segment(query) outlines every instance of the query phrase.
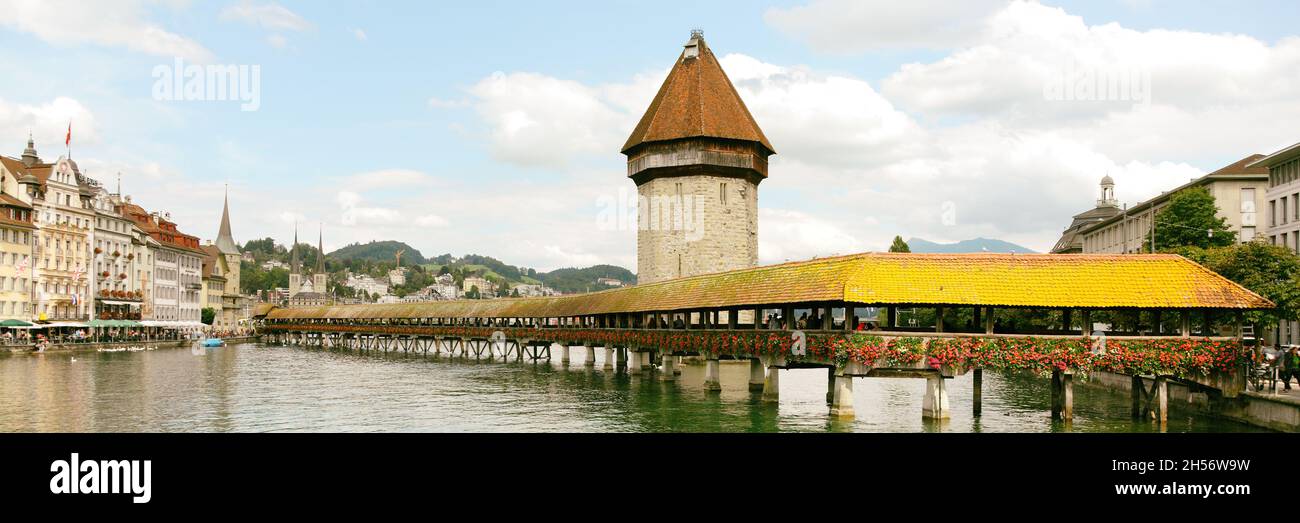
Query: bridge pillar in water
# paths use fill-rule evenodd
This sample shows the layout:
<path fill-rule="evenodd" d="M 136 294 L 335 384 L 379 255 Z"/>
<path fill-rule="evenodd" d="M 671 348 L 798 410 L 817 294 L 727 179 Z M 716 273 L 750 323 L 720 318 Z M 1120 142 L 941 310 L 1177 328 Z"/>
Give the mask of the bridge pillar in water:
<path fill-rule="evenodd" d="M 661 355 L 661 372 L 660 379 L 664 381 L 672 381 L 676 379 L 676 358 L 669 353 L 663 352 Z"/>
<path fill-rule="evenodd" d="M 608 371 L 614 370 L 614 350 L 612 346 L 607 343 L 604 347 L 604 359 L 603 370 Z"/>
<path fill-rule="evenodd" d="M 979 417 L 982 413 L 982 369 L 977 368 L 972 370 L 973 376 L 972 410 L 974 416 Z"/>
<path fill-rule="evenodd" d="M 1051 395 L 1052 415 L 1053 419 L 1069 421 L 1073 419 L 1073 402 L 1072 373 L 1054 370 L 1052 374 L 1051 389 Z"/>
<path fill-rule="evenodd" d="M 642 361 L 641 352 L 631 352 L 631 357 L 628 370 L 630 375 L 640 375 L 642 372 Z"/>
<path fill-rule="evenodd" d="M 627 347 L 616 347 L 615 350 L 615 362 L 616 368 L 625 368 L 628 366 L 627 353 Z"/>
<path fill-rule="evenodd" d="M 570 357 L 570 347 L 567 345 L 563 345 L 561 348 L 561 364 L 565 367 L 569 366 L 571 360 Z"/>
<path fill-rule="evenodd" d="M 950 418 L 949 401 L 946 390 L 945 381 L 941 375 L 935 374 L 927 378 L 926 390 L 923 402 L 923 418 L 943 420 Z"/>
<path fill-rule="evenodd" d="M 853 376 L 832 374 L 833 396 L 831 403 L 830 415 L 835 418 L 846 419 L 852 419 L 855 415 L 853 401 Z"/>
<path fill-rule="evenodd" d="M 764 390 L 765 380 L 764 374 L 765 368 L 761 360 L 756 358 L 750 360 L 750 376 L 748 385 L 751 392 L 758 392 Z"/>
<path fill-rule="evenodd" d="M 596 348 L 591 345 L 587 345 L 584 347 L 586 350 L 586 358 L 584 362 L 584 366 L 589 367 L 594 367 L 596 359 Z"/>
<path fill-rule="evenodd" d="M 720 362 L 716 355 L 710 355 L 706 361 L 706 367 L 705 388 L 709 391 L 721 391 L 720 376 Z"/>
<path fill-rule="evenodd" d="M 766 366 L 766 375 L 763 389 L 762 398 L 764 402 L 779 402 L 779 385 L 780 369 L 774 365 L 778 363 L 772 359 Z"/>

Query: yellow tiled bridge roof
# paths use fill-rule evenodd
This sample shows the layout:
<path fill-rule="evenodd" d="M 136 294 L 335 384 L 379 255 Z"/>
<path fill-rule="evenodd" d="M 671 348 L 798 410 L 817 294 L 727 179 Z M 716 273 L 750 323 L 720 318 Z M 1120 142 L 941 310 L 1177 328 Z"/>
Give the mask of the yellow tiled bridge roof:
<path fill-rule="evenodd" d="M 965 306 L 1112 309 L 1271 309 L 1274 303 L 1193 262 L 1176 255 L 935 254 L 865 253 L 709 274 L 592 293 L 554 297 L 315 307 L 270 310 L 268 319 L 347 318 L 353 319 L 457 317 L 565 317 L 614 313 L 669 311 L 842 301 L 869 305 Z"/>

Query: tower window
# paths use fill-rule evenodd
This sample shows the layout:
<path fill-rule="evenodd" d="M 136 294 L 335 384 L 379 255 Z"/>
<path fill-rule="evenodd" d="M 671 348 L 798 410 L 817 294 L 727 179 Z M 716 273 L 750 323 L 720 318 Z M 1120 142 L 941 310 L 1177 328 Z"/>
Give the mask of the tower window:
<path fill-rule="evenodd" d="M 727 185 L 724 181 L 724 183 L 720 183 L 720 201 L 723 206 L 727 206 Z"/>

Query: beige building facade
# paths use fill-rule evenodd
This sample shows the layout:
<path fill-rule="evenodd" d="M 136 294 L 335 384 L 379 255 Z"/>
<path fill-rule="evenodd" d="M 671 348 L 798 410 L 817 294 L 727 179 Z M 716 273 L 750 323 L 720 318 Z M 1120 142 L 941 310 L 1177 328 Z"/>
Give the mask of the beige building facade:
<path fill-rule="evenodd" d="M 1263 207 L 1267 226 L 1266 235 L 1267 241 L 1272 244 L 1286 247 L 1294 252 L 1300 253 L 1300 142 L 1260 159 L 1253 166 L 1267 169 L 1269 173 L 1268 187 L 1265 193 L 1266 207 Z M 1282 321 L 1274 333 L 1276 342 L 1282 345 L 1300 345 L 1300 321 Z"/>
<path fill-rule="evenodd" d="M 1130 207 L 1125 211 L 1088 226 L 1078 232 L 1083 253 L 1096 253 L 1113 254 L 1142 252 L 1153 229 L 1153 219 L 1169 202 L 1171 196 L 1181 190 L 1193 187 L 1204 187 L 1215 197 L 1220 217 L 1225 219 L 1240 242 L 1250 241 L 1262 233 L 1260 210 L 1265 206 L 1268 175 L 1265 169 L 1248 166 L 1264 156 L 1253 155 L 1146 201 Z M 1160 223 L 1155 225 L 1155 234 L 1159 237 Z"/>

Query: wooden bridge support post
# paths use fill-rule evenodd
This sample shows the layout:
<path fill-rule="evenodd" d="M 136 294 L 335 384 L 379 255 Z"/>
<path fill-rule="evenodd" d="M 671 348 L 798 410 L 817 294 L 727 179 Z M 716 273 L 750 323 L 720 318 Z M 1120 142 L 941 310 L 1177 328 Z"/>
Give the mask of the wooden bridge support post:
<path fill-rule="evenodd" d="M 748 384 L 750 392 L 759 392 L 764 389 L 765 379 L 764 371 L 765 367 L 760 359 L 755 358 L 750 360 L 750 376 Z"/>
<path fill-rule="evenodd" d="M 672 381 L 676 379 L 676 358 L 672 354 L 662 350 L 661 355 L 661 372 L 660 379 L 663 381 Z"/>
<path fill-rule="evenodd" d="M 1155 419 L 1163 430 L 1168 421 L 1168 396 L 1167 379 L 1163 376 L 1156 376 L 1154 387 L 1155 388 L 1154 403 Z"/>
<path fill-rule="evenodd" d="M 1143 404 L 1144 386 L 1142 378 L 1138 376 L 1131 376 L 1131 417 L 1136 420 L 1142 416 L 1143 412 Z"/>
<path fill-rule="evenodd" d="M 1186 338 L 1191 336 L 1191 315 L 1190 310 L 1185 309 L 1180 312 L 1180 336 Z"/>
<path fill-rule="evenodd" d="M 927 382 L 925 395 L 923 401 L 923 417 L 928 419 L 945 420 L 950 418 L 949 401 L 946 390 L 945 381 L 941 375 L 935 374 L 926 378 Z"/>
<path fill-rule="evenodd" d="M 604 359 L 603 370 L 608 371 L 614 371 L 614 350 L 612 346 L 607 342 L 604 347 L 604 353 L 605 357 Z"/>
<path fill-rule="evenodd" d="M 720 362 L 716 355 L 709 355 L 706 361 L 706 368 L 705 387 L 707 391 L 721 391 L 720 374 Z"/>
<path fill-rule="evenodd" d="M 586 358 L 584 362 L 584 367 L 592 367 L 594 368 L 596 360 L 596 348 L 591 345 L 585 345 L 586 353 Z"/>
<path fill-rule="evenodd" d="M 972 413 L 976 418 L 982 415 L 982 369 L 978 368 L 973 369 Z"/>
<path fill-rule="evenodd" d="M 1052 418 L 1057 420 L 1068 421 L 1073 419 L 1073 402 L 1072 373 L 1054 370 L 1052 374 L 1051 389 L 1051 398 Z"/>
<path fill-rule="evenodd" d="M 835 369 L 832 369 L 833 396 L 831 404 L 830 415 L 835 418 L 844 419 L 850 419 L 855 417 L 853 402 L 853 380 L 852 376 L 835 374 Z"/>
<path fill-rule="evenodd" d="M 628 349 L 627 347 L 617 347 L 615 350 L 615 363 L 616 369 L 625 369 L 628 365 L 627 353 Z"/>
<path fill-rule="evenodd" d="M 774 403 L 779 402 L 779 386 L 780 368 L 773 366 L 767 366 L 762 395 L 762 400 L 765 402 Z"/>

